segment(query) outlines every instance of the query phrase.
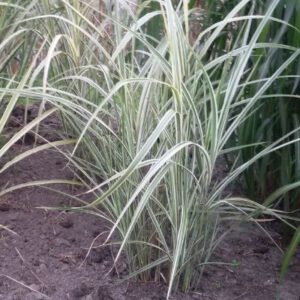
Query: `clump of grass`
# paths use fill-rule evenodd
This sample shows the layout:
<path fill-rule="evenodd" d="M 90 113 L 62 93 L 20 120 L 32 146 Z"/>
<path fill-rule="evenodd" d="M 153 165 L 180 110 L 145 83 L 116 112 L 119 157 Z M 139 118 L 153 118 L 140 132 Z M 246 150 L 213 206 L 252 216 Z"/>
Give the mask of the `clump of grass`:
<path fill-rule="evenodd" d="M 249 144 L 260 141 L 265 144 L 271 143 L 295 128 L 299 127 L 300 110 L 299 101 L 299 71 L 300 61 L 298 58 L 294 63 L 287 68 L 276 80 L 276 84 L 271 87 L 268 92 L 268 100 L 260 104 L 253 108 L 256 112 L 241 126 L 238 132 L 238 142 Z M 280 187 L 291 183 L 300 179 L 299 166 L 299 142 L 290 144 L 288 147 L 283 148 L 260 160 L 245 172 L 245 179 L 249 196 L 263 199 L 269 193 Z M 281 19 L 282 23 L 273 24 L 271 23 L 266 27 L 259 38 L 259 42 L 263 43 L 270 40 L 274 42 L 283 41 L 287 44 L 299 49 L 300 29 L 300 19 L 299 14 L 300 8 L 296 1 L 291 1 L 280 1 L 274 13 L 274 17 Z M 257 53 L 256 61 L 259 63 L 256 71 L 266 77 L 271 76 L 274 72 L 289 56 L 290 52 L 285 49 L 279 49 L 275 50 L 271 48 L 267 50 L 261 48 Z M 282 201 L 278 201 L 283 209 L 289 212 L 297 210 L 299 203 L 299 189 L 289 192 L 289 195 L 284 195 Z M 255 147 L 241 150 L 241 159 L 246 160 L 264 146 L 258 145 Z M 255 82 L 248 88 L 247 92 L 251 94 L 260 88 L 261 82 Z M 258 15 L 261 11 L 263 6 L 255 7 Z M 291 139 L 299 137 L 299 132 L 295 132 Z"/>
<path fill-rule="evenodd" d="M 111 222 L 112 227 L 107 239 L 108 244 L 114 232 L 118 233 L 120 247 L 116 259 L 125 252 L 131 276 L 138 276 L 144 280 L 162 280 L 168 283 L 168 298 L 173 290 L 180 289 L 184 291 L 196 287 L 201 279 L 201 275 L 220 239 L 218 230 L 222 221 L 239 215 L 255 221 L 253 212 L 259 211 L 282 219 L 279 212 L 242 197 L 225 197 L 225 189 L 256 161 L 272 152 L 298 140 L 285 141 L 297 132 L 298 128 L 286 134 L 251 157 L 240 165 L 234 165 L 230 173 L 214 182 L 212 178 L 218 167 L 218 158 L 226 154 L 232 154 L 250 145 L 228 146 L 241 125 L 254 113 L 253 107 L 265 101 L 267 92 L 277 79 L 299 56 L 300 52 L 298 48 L 278 43 L 258 43 L 258 39 L 266 26 L 271 22 L 282 22 L 271 17 L 279 1 L 273 0 L 262 17 L 251 14 L 238 16 L 251 1 L 241 0 L 223 20 L 208 27 L 192 43 L 189 37 L 189 20 L 192 16 L 188 6 L 180 4 L 175 8 L 171 0 L 155 1 L 159 7 L 158 11 L 143 12 L 140 19 L 126 1 L 114 1 L 114 7 L 107 3 L 105 14 L 97 11 L 87 3 L 80 1 L 69 2 L 62 0 L 59 7 L 49 6 L 47 1 L 40 1 L 31 9 L 26 24 L 44 40 L 44 59 L 38 64 L 31 78 L 30 86 L 23 85 L 20 89 L 0 89 L 8 93 L 19 93 L 40 101 L 47 101 L 60 109 L 68 134 L 78 139 L 70 158 L 80 177 L 90 191 L 97 195 L 94 202 L 77 210 L 93 213 L 94 208 L 102 207 L 100 216 Z M 256 69 L 254 55 L 257 49 L 283 48 L 290 52 L 289 58 L 270 76 L 262 79 Z M 238 33 L 235 39 L 224 53 L 211 54 L 227 24 L 238 24 Z M 146 24 L 159 15 L 163 22 L 160 39 L 146 33 Z M 244 91 L 252 82 L 254 72 L 261 83 L 260 88 L 246 97 Z M 273 198 L 279 197 L 291 187 L 285 187 L 269 197 L 266 203 L 272 202 Z M 101 22 L 90 16 L 101 15 Z M 258 20 L 257 26 L 253 27 L 253 19 Z"/>
<path fill-rule="evenodd" d="M 31 85 L 30 82 L 34 76 L 34 71 L 43 48 L 37 48 L 37 52 L 33 54 L 33 46 L 37 39 L 31 34 L 30 30 L 23 28 L 18 22 L 24 19 L 34 5 L 33 1 L 15 1 L 15 4 L 2 2 L 0 4 L 0 84 L 1 88 L 0 95 L 0 177 L 9 168 L 24 159 L 37 152 L 46 150 L 51 148 L 74 143 L 74 141 L 68 140 L 57 141 L 50 143 L 46 141 L 45 144 L 30 148 L 20 153 L 15 153 L 12 149 L 15 143 L 24 138 L 27 133 L 34 133 L 36 127 L 49 116 L 56 112 L 57 108 L 52 108 L 46 111 L 43 111 L 31 121 L 27 123 L 27 107 L 30 100 L 21 92 Z M 13 186 L 2 186 L 0 192 L 0 200 L 6 194 L 15 190 L 34 185 L 45 185 L 53 183 L 73 183 L 70 181 L 64 180 L 38 181 L 26 182 Z M 13 114 L 15 108 L 20 105 L 25 105 L 24 124 L 11 133 L 7 127 Z M 6 226 L 0 224 L 0 228 L 12 233 L 15 233 Z"/>

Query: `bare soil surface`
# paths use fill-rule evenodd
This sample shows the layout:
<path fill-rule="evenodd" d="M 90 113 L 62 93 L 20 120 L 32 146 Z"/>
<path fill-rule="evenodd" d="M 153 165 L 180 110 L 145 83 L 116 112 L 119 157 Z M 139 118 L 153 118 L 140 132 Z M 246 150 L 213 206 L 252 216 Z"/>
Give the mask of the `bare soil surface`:
<path fill-rule="evenodd" d="M 86 254 L 94 238 L 102 232 L 107 231 L 107 226 L 99 217 L 63 211 L 47 211 L 37 208 L 41 206 L 67 206 L 76 204 L 67 197 L 53 191 L 35 187 L 31 187 L 16 191 L 0 199 L 0 224 L 7 226 L 16 233 L 16 235 L 0 229 L 0 300 L 24 300 L 47 299 L 60 300 L 69 299 L 94 300 L 165 299 L 167 290 L 165 285 L 157 283 L 120 282 L 118 274 L 110 272 L 113 260 L 112 253 L 108 248 L 93 249 L 86 260 Z M 267 236 L 253 224 L 230 224 L 236 229 L 226 237 L 217 250 L 212 260 L 218 262 L 225 262 L 229 265 L 208 265 L 198 290 L 186 294 L 178 293 L 173 295 L 171 299 L 195 299 L 228 300 L 244 299 L 255 300 L 266 299 L 296 300 L 300 300 L 300 251 L 298 251 L 292 262 L 284 284 L 280 286 L 278 278 L 282 254 Z M 0 187 L 41 179 L 73 179 L 72 173 L 66 166 L 66 161 L 60 153 L 48 150 L 31 156 L 8 170 L 0 179 Z M 280 246 L 281 242 L 280 235 L 270 229 L 273 225 L 268 225 L 269 233 Z M 70 187 L 57 185 L 51 187 L 66 193 L 74 193 Z M 18 144 L 14 146 L 13 152 L 17 153 L 31 146 Z M 126 262 L 120 262 L 119 270 L 126 270 Z"/>

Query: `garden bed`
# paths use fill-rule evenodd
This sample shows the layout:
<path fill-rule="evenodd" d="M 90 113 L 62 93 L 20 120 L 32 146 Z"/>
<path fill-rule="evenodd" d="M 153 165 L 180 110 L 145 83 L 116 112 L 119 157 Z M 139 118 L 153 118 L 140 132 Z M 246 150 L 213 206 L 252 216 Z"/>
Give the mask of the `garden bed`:
<path fill-rule="evenodd" d="M 0 268 L 2 276 L 0 280 L 0 300 L 45 299 L 47 298 L 29 289 L 36 290 L 54 300 L 75 299 L 165 299 L 167 287 L 162 284 L 150 283 L 120 282 L 116 272 L 110 272 L 113 260 L 111 252 L 108 248 L 100 248 L 92 250 L 89 257 L 85 260 L 88 249 L 97 234 L 107 230 L 107 225 L 100 219 L 91 215 L 57 211 L 47 211 L 35 208 L 41 206 L 66 206 L 74 204 L 70 199 L 52 191 L 39 188 L 27 188 L 2 197 L 0 204 L 0 221 L 18 234 L 15 235 L 2 230 L 0 241 Z M 221 243 L 212 260 L 229 264 L 227 265 L 211 265 L 207 267 L 198 290 L 187 294 L 175 294 L 171 299 L 231 299 L 274 299 L 278 291 L 282 300 L 298 300 L 300 293 L 300 251 L 294 258 L 283 286 L 279 287 L 278 276 L 282 255 L 268 237 L 253 224 L 242 225 L 231 223 L 235 230 Z M 27 158 L 1 176 L 1 185 L 19 183 L 39 179 L 73 178 L 62 155 L 53 151 L 44 151 Z M 271 235 L 277 243 L 281 244 L 280 234 L 270 230 Z M 62 185 L 53 187 L 67 193 L 72 192 L 70 188 Z M 20 144 L 12 148 L 16 153 L 29 147 Z M 125 262 L 121 261 L 118 270 L 126 272 Z"/>

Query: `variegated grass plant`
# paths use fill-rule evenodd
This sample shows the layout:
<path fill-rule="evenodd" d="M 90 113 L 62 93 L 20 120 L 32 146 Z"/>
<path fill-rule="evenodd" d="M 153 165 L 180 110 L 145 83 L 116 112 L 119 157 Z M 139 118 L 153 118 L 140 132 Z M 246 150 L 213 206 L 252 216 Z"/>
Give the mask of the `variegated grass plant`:
<path fill-rule="evenodd" d="M 233 154 L 250 145 L 228 146 L 228 142 L 234 137 L 239 127 L 255 112 L 252 108 L 268 100 L 267 91 L 275 84 L 277 79 L 298 59 L 300 52 L 299 48 L 278 43 L 258 43 L 259 37 L 269 22 L 285 23 L 271 16 L 280 0 L 272 0 L 263 15 L 246 15 L 240 14 L 247 5 L 254 5 L 253 1 L 241 0 L 223 20 L 208 27 L 192 42 L 189 36 L 189 25 L 193 15 L 185 1 L 174 7 L 171 0 L 156 1 L 159 9 L 145 13 L 144 6 L 149 3 L 145 0 L 134 9 L 124 0 L 106 2 L 105 12 L 98 12 L 91 3 L 82 1 L 58 1 L 54 3 L 45 0 L 36 2 L 24 19 L 18 21 L 42 39 L 43 58 L 36 66 L 30 78 L 30 85 L 23 84 L 20 88 L 1 87 L 0 91 L 6 95 L 21 95 L 37 101 L 48 102 L 60 109 L 66 130 L 71 137 L 78 138 L 70 159 L 91 194 L 96 195 L 95 200 L 86 206 L 73 209 L 97 214 L 110 222 L 112 226 L 106 242 L 118 242 L 112 233 L 117 232 L 119 248 L 116 260 L 125 252 L 131 277 L 137 275 L 144 280 L 162 280 L 168 283 L 168 298 L 173 290 L 180 289 L 184 291 L 198 286 L 204 267 L 210 263 L 210 258 L 220 239 L 218 228 L 224 219 L 233 219 L 243 216 L 250 221 L 255 221 L 258 212 L 285 220 L 281 213 L 268 207 L 268 203 L 300 184 L 285 186 L 268 197 L 263 206 L 249 199 L 228 195 L 226 188 L 239 177 L 245 170 L 259 159 L 299 139 L 286 140 L 298 131 L 298 127 L 262 149 L 240 165 L 234 164 L 230 172 L 223 178 L 212 179 L 218 168 L 219 158 L 228 153 Z M 268 77 L 261 78 L 256 70 L 255 52 L 270 49 L 286 49 L 291 55 Z M 210 54 L 228 24 L 237 26 L 238 33 L 233 40 L 228 40 L 224 53 Z M 158 37 L 147 33 L 146 25 L 159 15 L 164 24 Z M 261 81 L 261 87 L 250 95 L 244 91 L 257 80 Z M 98 213 L 93 209 L 101 207 L 102 212 Z"/>
<path fill-rule="evenodd" d="M 20 153 L 15 152 L 12 148 L 16 143 L 24 138 L 26 134 L 34 134 L 35 128 L 46 118 L 57 111 L 56 107 L 42 112 L 31 121 L 27 121 L 27 111 L 29 99 L 23 96 L 21 90 L 31 86 L 31 80 L 38 60 L 41 54 L 41 48 L 34 52 L 35 43 L 37 36 L 32 35 L 31 31 L 18 24 L 18 21 L 23 20 L 32 7 L 31 1 L 15 1 L 15 4 L 2 2 L 0 4 L 0 84 L 1 88 L 0 97 L 0 176 L 3 176 L 8 169 L 31 155 L 44 150 L 74 143 L 74 140 L 62 140 L 49 143 L 46 139 L 44 144 L 26 149 Z M 67 180 L 58 180 L 45 180 L 26 182 L 11 186 L 8 183 L 1 187 L 0 194 L 0 202 L 4 200 L 4 195 L 8 193 L 25 187 L 46 185 L 55 183 L 72 184 L 76 184 L 75 182 Z M 9 126 L 13 112 L 16 106 L 24 106 L 24 124 L 19 124 L 20 126 L 13 129 Z M 12 232 L 7 226 L 0 224 L 0 229 L 5 229 Z M 17 91 L 13 93 L 6 93 L 10 90 Z"/>

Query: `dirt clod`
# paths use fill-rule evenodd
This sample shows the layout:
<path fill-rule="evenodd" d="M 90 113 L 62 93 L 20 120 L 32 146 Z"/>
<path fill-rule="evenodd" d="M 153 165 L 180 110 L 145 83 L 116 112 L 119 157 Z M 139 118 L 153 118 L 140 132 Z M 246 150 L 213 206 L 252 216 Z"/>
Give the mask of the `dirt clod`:
<path fill-rule="evenodd" d="M 2 212 L 6 212 L 10 210 L 10 205 L 9 204 L 4 202 L 5 203 L 1 203 L 0 201 L 0 211 Z"/>
<path fill-rule="evenodd" d="M 90 262 L 99 264 L 103 262 L 110 254 L 108 249 L 103 248 L 101 249 L 92 249 L 89 256 L 89 260 Z"/>
<path fill-rule="evenodd" d="M 105 286 L 100 286 L 97 291 L 97 296 L 96 300 L 118 300 L 112 296 L 111 287 L 107 285 L 103 285 Z"/>
<path fill-rule="evenodd" d="M 73 298 L 78 299 L 79 299 L 88 295 L 91 294 L 91 293 L 93 289 L 85 283 L 81 283 L 79 286 L 72 290 L 71 295 Z"/>
<path fill-rule="evenodd" d="M 64 228 L 68 229 L 72 227 L 73 227 L 74 223 L 71 217 L 69 216 L 65 216 L 59 221 L 59 225 L 63 227 Z"/>

